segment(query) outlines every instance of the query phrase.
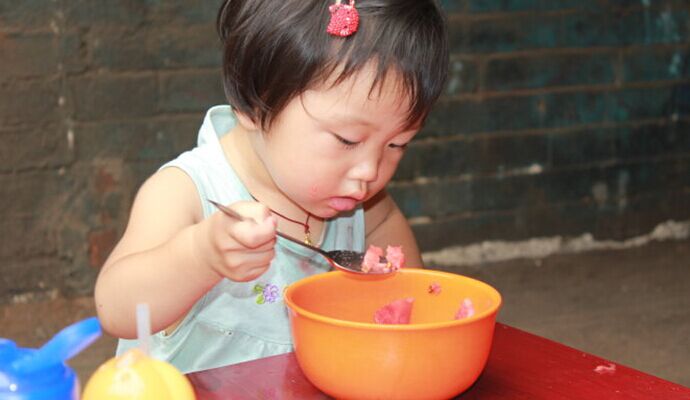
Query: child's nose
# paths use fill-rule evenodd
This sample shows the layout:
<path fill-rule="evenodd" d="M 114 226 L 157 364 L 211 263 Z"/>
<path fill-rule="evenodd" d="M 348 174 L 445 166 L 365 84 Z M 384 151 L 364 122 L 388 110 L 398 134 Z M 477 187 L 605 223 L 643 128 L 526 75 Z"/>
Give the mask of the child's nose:
<path fill-rule="evenodd" d="M 361 160 L 356 164 L 354 166 L 351 171 L 351 177 L 354 179 L 365 182 L 371 182 L 375 181 L 378 177 L 379 157 L 375 156 L 370 156 Z"/>

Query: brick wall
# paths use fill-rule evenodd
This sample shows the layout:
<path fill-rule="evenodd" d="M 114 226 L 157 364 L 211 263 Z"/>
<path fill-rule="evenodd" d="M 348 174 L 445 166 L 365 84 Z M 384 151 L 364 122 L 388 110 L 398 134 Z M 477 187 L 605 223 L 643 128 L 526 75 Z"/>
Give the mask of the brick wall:
<path fill-rule="evenodd" d="M 219 74 L 220 54 L 213 23 L 220 0 L 155 1 L 24 0 L 17 2 L 0 2 L 0 220 L 0 302 L 26 301 L 63 295 L 72 296 L 90 294 L 99 267 L 123 231 L 134 194 L 142 181 L 162 163 L 194 145 L 199 123 L 207 106 L 224 102 Z"/>
<path fill-rule="evenodd" d="M 488 240 L 514 240 L 538 236 L 571 235 L 589 232 L 598 238 L 624 238 L 650 231 L 657 224 L 668 219 L 687 219 L 690 215 L 690 51 L 690 2 L 657 0 L 627 1 L 619 0 L 448 0 L 443 3 L 449 14 L 452 53 L 451 74 L 446 92 L 404 162 L 391 189 L 412 222 L 423 249 Z"/>
<path fill-rule="evenodd" d="M 645 232 L 661 220 L 689 218 L 690 92 L 689 66 L 690 8 L 687 1 L 557 0 L 445 0 L 451 26 L 452 58 L 448 88 L 403 162 L 391 188 L 426 250 L 490 239 L 522 239 L 537 236 L 591 232 L 598 237 L 621 238 Z M 141 182 L 163 162 L 194 145 L 197 127 L 207 106 L 223 102 L 219 73 L 220 53 L 213 26 L 218 0 L 114 1 L 62 0 L 0 2 L 0 220 L 0 303 L 90 294 L 98 268 L 124 229 L 132 198 Z"/>

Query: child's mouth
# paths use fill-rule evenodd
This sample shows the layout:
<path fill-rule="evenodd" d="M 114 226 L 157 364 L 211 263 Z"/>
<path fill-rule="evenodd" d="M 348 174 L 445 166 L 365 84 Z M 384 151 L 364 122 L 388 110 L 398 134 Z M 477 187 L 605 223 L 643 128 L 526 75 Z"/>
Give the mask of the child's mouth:
<path fill-rule="evenodd" d="M 328 204 L 332 209 L 339 211 L 346 211 L 354 209 L 357 205 L 357 201 L 355 199 L 347 197 L 334 197 L 329 199 Z"/>

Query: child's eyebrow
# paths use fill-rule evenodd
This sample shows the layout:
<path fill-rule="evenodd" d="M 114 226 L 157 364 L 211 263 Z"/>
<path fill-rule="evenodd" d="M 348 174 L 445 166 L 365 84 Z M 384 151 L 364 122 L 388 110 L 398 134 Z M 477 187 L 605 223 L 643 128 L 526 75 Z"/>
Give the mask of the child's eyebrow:
<path fill-rule="evenodd" d="M 333 118 L 339 121 L 359 125 L 365 127 L 374 127 L 375 125 L 374 123 L 368 120 L 357 115 L 339 114 L 334 114 Z"/>
<path fill-rule="evenodd" d="M 335 121 L 336 122 L 351 124 L 357 125 L 365 127 L 373 127 L 376 125 L 367 119 L 355 114 L 336 113 L 325 115 L 316 115 L 312 113 L 308 113 L 312 119 L 321 124 L 327 124 Z"/>
<path fill-rule="evenodd" d="M 316 115 L 308 110 L 303 104 L 303 108 L 309 117 L 320 125 L 328 125 L 331 123 L 335 122 L 355 125 L 367 128 L 376 128 L 376 124 L 372 121 L 354 113 L 335 112 L 327 115 Z M 402 133 L 421 130 L 422 123 L 417 123 L 410 126 L 405 126 L 403 122 L 401 126 Z"/>
<path fill-rule="evenodd" d="M 376 129 L 377 125 L 373 122 L 359 116 L 355 115 L 340 114 L 336 114 L 329 117 L 327 121 L 323 121 L 316 119 L 321 123 L 327 123 L 333 119 L 338 122 L 365 128 Z M 406 134 L 406 133 L 419 131 L 421 128 L 421 124 L 415 124 L 412 126 L 406 126 L 403 121 L 399 127 L 399 134 Z"/>

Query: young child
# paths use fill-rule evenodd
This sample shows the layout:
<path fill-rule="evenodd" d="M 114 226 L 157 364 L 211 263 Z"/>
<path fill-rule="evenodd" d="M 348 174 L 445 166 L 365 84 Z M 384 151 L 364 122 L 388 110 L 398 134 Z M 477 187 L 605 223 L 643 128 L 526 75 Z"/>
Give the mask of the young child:
<path fill-rule="evenodd" d="M 419 251 L 407 221 L 384 188 L 394 173 L 408 143 L 413 139 L 442 89 L 448 62 L 446 30 L 440 9 L 434 0 L 361 0 L 355 1 L 313 0 L 225 0 L 216 22 L 224 45 L 223 78 L 229 105 L 210 108 L 199 131 L 198 146 L 163 166 L 142 185 L 134 201 L 126 231 L 101 270 L 95 289 L 97 310 L 104 329 L 120 339 L 118 353 L 136 345 L 136 334 L 135 305 L 148 302 L 153 332 L 151 354 L 187 373 L 291 351 L 291 336 L 282 291 L 290 282 L 329 270 L 329 265 L 316 253 L 275 236 L 277 230 L 327 249 L 365 250 L 370 245 L 402 245 L 409 266 L 423 266 Z M 206 200 L 210 199 L 227 205 L 245 217 L 240 223 L 218 211 Z"/>

